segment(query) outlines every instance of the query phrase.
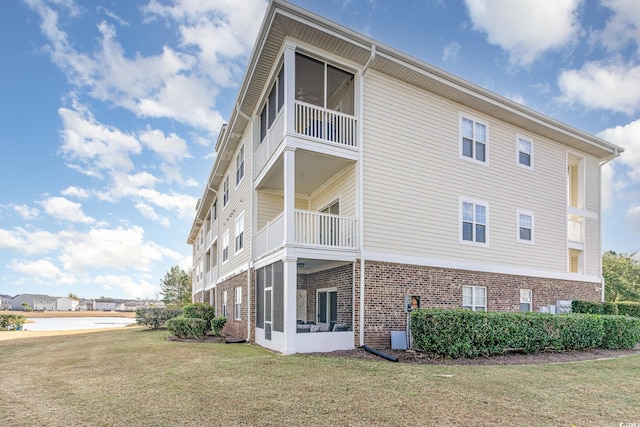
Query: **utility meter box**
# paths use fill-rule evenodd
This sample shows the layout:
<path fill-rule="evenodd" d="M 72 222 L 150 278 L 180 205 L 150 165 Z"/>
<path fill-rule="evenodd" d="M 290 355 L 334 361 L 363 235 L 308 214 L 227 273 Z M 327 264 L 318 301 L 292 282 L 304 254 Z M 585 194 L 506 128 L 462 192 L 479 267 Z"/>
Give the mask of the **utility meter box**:
<path fill-rule="evenodd" d="M 404 312 L 407 313 L 420 308 L 421 297 L 417 295 L 404 294 Z"/>

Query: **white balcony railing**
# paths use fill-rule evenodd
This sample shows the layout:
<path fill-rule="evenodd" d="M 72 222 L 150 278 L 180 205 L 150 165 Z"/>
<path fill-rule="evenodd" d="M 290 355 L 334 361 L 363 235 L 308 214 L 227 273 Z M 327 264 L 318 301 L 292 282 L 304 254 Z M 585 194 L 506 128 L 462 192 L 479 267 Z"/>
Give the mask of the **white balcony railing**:
<path fill-rule="evenodd" d="M 578 242 L 582 243 L 584 240 L 584 229 L 583 225 L 584 223 L 582 217 L 571 217 L 571 215 L 568 219 L 568 240 L 574 242 Z"/>
<path fill-rule="evenodd" d="M 357 222 L 356 218 L 302 210 L 295 210 L 294 215 L 295 227 L 295 243 L 301 245 L 342 249 L 356 249 Z M 280 214 L 270 222 L 257 233 L 255 243 L 256 255 L 261 256 L 283 245 L 284 237 L 284 213 Z"/>
<path fill-rule="evenodd" d="M 284 213 L 282 212 L 271 221 L 266 224 L 256 235 L 255 244 L 256 255 L 262 255 L 270 251 L 279 247 L 283 244 L 284 234 Z"/>
<path fill-rule="evenodd" d="M 295 210 L 295 237 L 296 243 L 318 246 L 328 246 L 330 247 L 356 249 L 356 219 L 349 217 L 310 211 Z"/>
<path fill-rule="evenodd" d="M 299 101 L 295 101 L 295 132 L 299 134 L 308 136 L 348 147 L 357 148 L 357 123 L 356 118 L 350 115 L 304 103 Z"/>

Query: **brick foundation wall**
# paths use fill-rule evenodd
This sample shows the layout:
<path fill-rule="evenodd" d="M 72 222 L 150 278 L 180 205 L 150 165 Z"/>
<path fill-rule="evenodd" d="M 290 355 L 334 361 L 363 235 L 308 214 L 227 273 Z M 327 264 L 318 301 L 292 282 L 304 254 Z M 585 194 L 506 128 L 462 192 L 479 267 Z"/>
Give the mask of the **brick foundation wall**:
<path fill-rule="evenodd" d="M 223 292 L 227 290 L 227 321 L 223 333 L 234 339 L 247 339 L 247 321 L 248 323 L 247 313 L 248 291 L 247 286 L 247 272 L 245 271 L 230 278 L 220 283 L 216 287 L 215 294 L 216 313 L 218 316 L 222 315 L 223 297 Z M 242 287 L 242 297 L 241 320 L 235 319 L 234 309 L 235 299 L 235 287 Z"/>
<path fill-rule="evenodd" d="M 601 295 L 598 284 L 583 282 L 501 274 L 437 268 L 433 267 L 381 262 L 365 262 L 365 325 L 364 338 L 365 344 L 380 348 L 390 348 L 390 330 L 405 330 L 407 318 L 403 308 L 404 294 L 420 295 L 422 308 L 462 308 L 462 286 L 482 286 L 487 288 L 487 310 L 496 311 L 520 311 L 520 289 L 531 289 L 533 294 L 532 311 L 539 311 L 540 306 L 555 304 L 557 300 L 577 299 L 599 301 Z M 360 265 L 357 261 L 355 273 L 356 315 L 354 322 L 354 331 L 356 331 L 356 344 L 358 344 L 359 316 Z"/>

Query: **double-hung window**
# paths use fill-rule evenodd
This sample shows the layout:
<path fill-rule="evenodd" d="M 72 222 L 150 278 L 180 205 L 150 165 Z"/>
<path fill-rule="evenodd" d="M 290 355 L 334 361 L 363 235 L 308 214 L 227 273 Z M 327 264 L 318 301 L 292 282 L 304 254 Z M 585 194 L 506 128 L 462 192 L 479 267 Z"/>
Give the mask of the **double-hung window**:
<path fill-rule="evenodd" d="M 244 150 L 244 146 L 243 144 L 240 148 L 236 157 L 236 181 L 235 183 L 236 187 L 238 186 L 244 176 L 245 171 Z"/>
<path fill-rule="evenodd" d="M 229 202 L 229 176 L 227 175 L 223 183 L 223 207 L 226 207 Z"/>
<path fill-rule="evenodd" d="M 229 232 L 228 230 L 224 233 L 223 238 L 223 242 L 222 261 L 223 263 L 229 260 Z"/>
<path fill-rule="evenodd" d="M 460 154 L 461 158 L 478 162 L 483 164 L 487 164 L 488 141 L 488 128 L 486 124 L 466 116 L 460 115 Z"/>
<path fill-rule="evenodd" d="M 244 211 L 238 215 L 235 221 L 235 251 L 236 253 L 242 250 L 244 246 Z"/>
<path fill-rule="evenodd" d="M 527 312 L 532 311 L 532 290 L 530 289 L 520 289 L 520 312 Z"/>
<path fill-rule="evenodd" d="M 282 67 L 279 72 L 262 109 L 260 115 L 260 142 L 262 142 L 266 136 L 268 131 L 271 127 L 284 104 L 284 67 Z"/>
<path fill-rule="evenodd" d="M 487 311 L 486 294 L 486 287 L 470 286 L 463 286 L 463 308 L 468 309 L 474 311 Z"/>
<path fill-rule="evenodd" d="M 517 213 L 517 241 L 521 243 L 527 243 L 534 244 L 534 218 L 533 213 L 519 210 L 515 213 Z"/>
<path fill-rule="evenodd" d="M 237 320 L 241 320 L 241 312 L 242 292 L 242 288 L 240 287 L 236 287 L 235 290 L 235 295 L 234 314 L 234 318 Z"/>
<path fill-rule="evenodd" d="M 473 243 L 483 245 L 488 245 L 488 210 L 487 203 L 483 202 L 465 199 L 461 199 L 460 211 L 461 215 L 461 225 L 460 238 L 461 242 Z"/>
<path fill-rule="evenodd" d="M 531 139 L 527 137 L 518 134 L 516 137 L 517 143 L 517 165 L 524 168 L 533 169 L 533 143 Z"/>

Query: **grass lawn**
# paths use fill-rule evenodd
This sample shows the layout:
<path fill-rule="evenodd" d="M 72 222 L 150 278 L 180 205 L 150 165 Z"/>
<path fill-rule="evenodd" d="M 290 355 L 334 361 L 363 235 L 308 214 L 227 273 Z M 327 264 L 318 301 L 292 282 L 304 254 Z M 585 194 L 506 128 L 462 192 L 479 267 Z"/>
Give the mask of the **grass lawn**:
<path fill-rule="evenodd" d="M 0 361 L 2 380 L 0 390 L 0 414 L 13 426 L 168 426 L 222 426 L 245 425 L 265 426 L 350 425 L 377 426 L 383 425 L 556 426 L 617 426 L 621 423 L 640 423 L 640 356 L 589 362 L 527 366 L 442 366 L 398 364 L 384 361 L 301 355 L 285 357 L 248 344 L 183 343 L 165 341 L 168 332 L 131 328 L 93 333 L 4 340 L 0 342 Z"/>

